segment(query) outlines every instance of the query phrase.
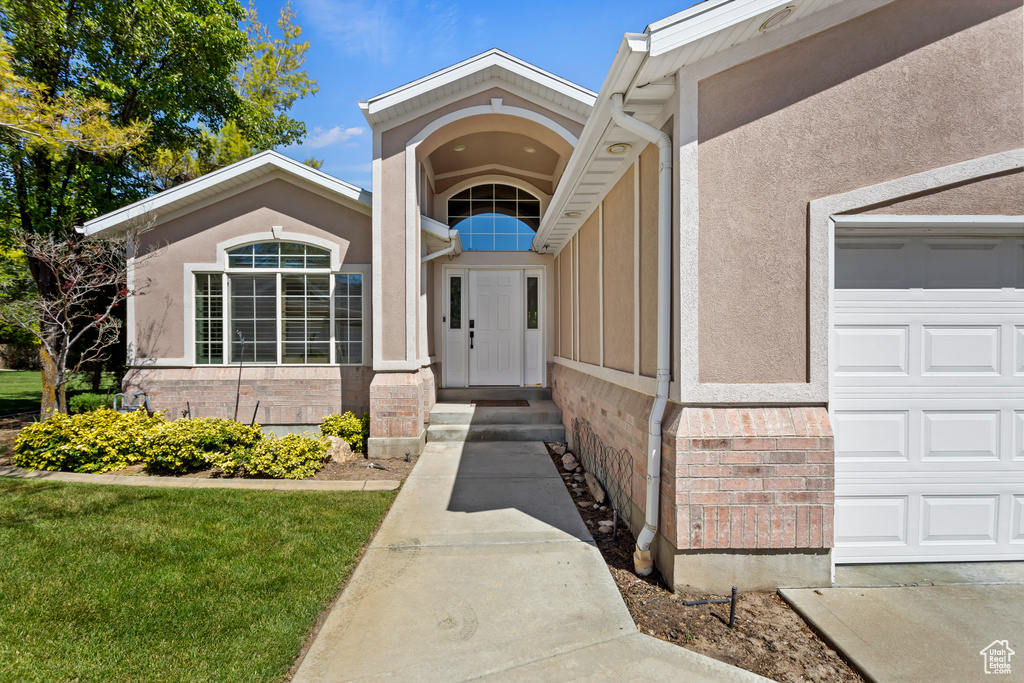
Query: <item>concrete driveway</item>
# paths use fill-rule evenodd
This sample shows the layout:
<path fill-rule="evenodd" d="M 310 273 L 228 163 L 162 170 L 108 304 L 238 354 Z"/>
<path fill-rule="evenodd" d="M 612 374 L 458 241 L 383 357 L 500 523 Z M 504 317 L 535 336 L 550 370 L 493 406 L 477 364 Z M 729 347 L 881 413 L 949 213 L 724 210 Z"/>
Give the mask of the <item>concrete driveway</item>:
<path fill-rule="evenodd" d="M 869 680 L 882 682 L 1001 681 L 1024 681 L 1024 562 L 880 565 L 837 567 L 835 587 L 827 589 L 781 589 L 782 596 Z M 1009 655 L 1008 672 L 1000 672 L 997 677 L 986 673 L 986 664 L 995 669 L 997 649 L 1020 653 Z M 989 662 L 981 652 L 994 643 Z"/>

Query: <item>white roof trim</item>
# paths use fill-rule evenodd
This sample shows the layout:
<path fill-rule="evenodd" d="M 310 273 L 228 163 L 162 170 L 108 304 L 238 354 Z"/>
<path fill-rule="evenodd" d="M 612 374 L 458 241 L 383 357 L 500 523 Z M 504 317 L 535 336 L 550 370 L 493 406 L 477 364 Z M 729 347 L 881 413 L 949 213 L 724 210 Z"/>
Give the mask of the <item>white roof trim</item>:
<path fill-rule="evenodd" d="M 240 177 L 248 175 L 249 180 L 280 171 L 303 180 L 344 200 L 358 210 L 368 214 L 371 210 L 371 196 L 369 192 L 285 156 L 271 149 L 207 174 L 183 184 L 86 222 L 80 231 L 88 236 L 119 227 L 134 220 L 138 220 L 150 215 L 156 216 L 200 202 L 212 193 L 233 188 Z"/>
<path fill-rule="evenodd" d="M 773 9 L 782 9 L 793 3 L 785 0 L 707 0 L 688 9 L 649 25 L 646 32 L 649 38 L 649 55 L 655 57 L 719 31 L 733 25 L 759 16 Z"/>
<path fill-rule="evenodd" d="M 359 103 L 361 109 L 368 120 L 387 120 L 402 114 L 403 109 L 393 112 L 389 110 L 432 91 L 449 87 L 466 77 L 489 68 L 495 67 L 534 82 L 552 94 L 568 97 L 588 108 L 592 106 L 598 95 L 590 90 L 537 67 L 497 49 L 492 49 L 407 84 Z"/>

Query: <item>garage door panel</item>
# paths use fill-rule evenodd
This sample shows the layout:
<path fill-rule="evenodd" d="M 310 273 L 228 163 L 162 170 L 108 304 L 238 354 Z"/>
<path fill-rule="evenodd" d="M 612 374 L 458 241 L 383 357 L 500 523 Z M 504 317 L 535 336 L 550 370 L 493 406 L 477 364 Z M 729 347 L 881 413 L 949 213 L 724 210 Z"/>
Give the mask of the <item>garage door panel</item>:
<path fill-rule="evenodd" d="M 848 461 L 874 461 L 905 462 L 909 460 L 909 411 L 835 411 L 832 417 L 833 430 L 836 436 L 836 446 L 835 455 L 837 463 Z"/>
<path fill-rule="evenodd" d="M 1000 372 L 1000 340 L 1002 333 L 1002 326 L 940 326 L 924 325 L 922 331 L 923 342 L 921 371 L 923 376 L 933 374 L 990 375 L 998 376 Z"/>
<path fill-rule="evenodd" d="M 922 411 L 921 420 L 923 438 L 921 456 L 921 461 L 957 461 L 1000 460 L 1000 411 Z"/>
<path fill-rule="evenodd" d="M 836 499 L 835 536 L 836 542 L 852 546 L 876 545 L 905 546 L 907 541 L 909 496 L 851 496 Z"/>
<path fill-rule="evenodd" d="M 1024 495 L 1012 496 L 1011 511 L 1010 536 L 1010 543 L 1024 544 Z"/>
<path fill-rule="evenodd" d="M 1015 376 L 1024 376 L 1024 326 L 1015 326 L 1012 335 L 1013 340 L 1012 344 L 1013 352 L 1013 371 Z"/>
<path fill-rule="evenodd" d="M 920 541 L 921 545 L 957 545 L 972 544 L 995 545 L 997 541 L 997 529 L 999 502 L 999 496 L 963 496 L 921 495 Z"/>
<path fill-rule="evenodd" d="M 909 326 L 860 326 L 836 326 L 835 332 L 836 374 L 892 374 L 907 375 L 909 356 Z"/>
<path fill-rule="evenodd" d="M 1012 459 L 1017 460 L 1024 461 L 1024 411 L 1014 411 L 1012 421 L 1012 433 L 1011 437 L 1012 449 Z"/>
<path fill-rule="evenodd" d="M 995 289 L 1000 287 L 1000 253 L 998 240 L 966 242 L 962 241 L 926 242 L 923 257 L 925 279 L 923 287 L 934 289 L 951 289 L 972 288 Z"/>
<path fill-rule="evenodd" d="M 1024 294 L 1021 274 L 1024 239 L 991 237 L 958 239 L 913 236 L 861 239 L 837 238 L 831 362 L 831 405 L 836 447 L 836 559 L 840 562 L 930 561 L 1024 559 Z"/>

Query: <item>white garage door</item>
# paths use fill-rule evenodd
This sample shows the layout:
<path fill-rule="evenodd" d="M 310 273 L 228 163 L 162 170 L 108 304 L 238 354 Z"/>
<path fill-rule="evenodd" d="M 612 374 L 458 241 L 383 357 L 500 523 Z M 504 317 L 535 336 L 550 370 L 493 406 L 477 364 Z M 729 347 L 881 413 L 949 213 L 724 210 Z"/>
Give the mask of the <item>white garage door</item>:
<path fill-rule="evenodd" d="M 832 376 L 831 415 L 836 437 L 836 562 L 877 562 L 1024 559 L 1024 236 L 962 238 L 919 235 L 867 237 L 852 235 L 836 237 L 833 325 L 830 357 Z"/>

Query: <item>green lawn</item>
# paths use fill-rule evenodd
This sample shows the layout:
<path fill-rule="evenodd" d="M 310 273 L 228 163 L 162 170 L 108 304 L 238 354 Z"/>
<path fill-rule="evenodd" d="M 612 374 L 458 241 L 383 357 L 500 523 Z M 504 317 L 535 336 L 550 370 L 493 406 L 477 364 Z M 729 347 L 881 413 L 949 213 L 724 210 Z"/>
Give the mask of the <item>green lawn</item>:
<path fill-rule="evenodd" d="M 18 371 L 0 371 L 0 416 L 39 410 L 42 393 L 42 382 L 41 373 L 37 370 L 20 370 Z M 91 391 L 91 383 L 88 378 L 80 376 L 72 379 L 67 388 L 68 397 Z M 101 385 L 101 394 L 109 390 L 116 394 L 119 390 L 116 378 L 113 373 L 105 373 Z"/>
<path fill-rule="evenodd" d="M 275 681 L 284 678 L 316 620 L 354 568 L 358 556 L 395 497 L 395 492 L 285 492 L 107 486 L 0 479 L 0 681 Z"/>

